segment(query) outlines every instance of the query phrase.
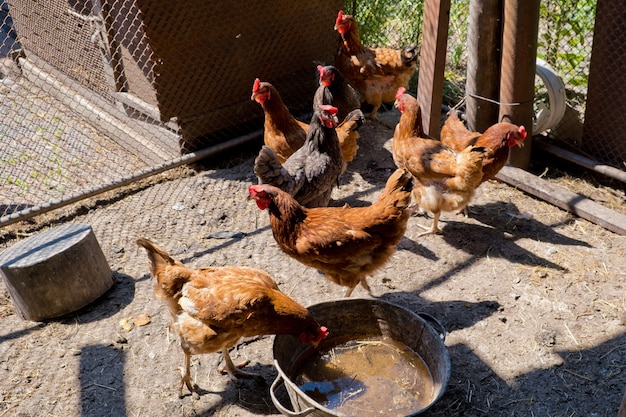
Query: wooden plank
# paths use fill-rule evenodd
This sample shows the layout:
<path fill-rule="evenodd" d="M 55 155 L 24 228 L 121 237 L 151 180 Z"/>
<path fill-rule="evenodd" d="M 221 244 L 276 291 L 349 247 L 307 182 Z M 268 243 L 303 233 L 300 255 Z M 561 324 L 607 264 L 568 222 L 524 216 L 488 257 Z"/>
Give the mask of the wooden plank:
<path fill-rule="evenodd" d="M 443 94 L 445 63 L 449 22 L 450 0 L 428 0 L 424 6 L 424 18 L 420 56 L 418 87 L 418 92 L 417 96 L 422 110 L 422 119 L 425 133 L 434 137 L 439 137 L 441 114 L 441 106 L 443 102 Z"/>
<path fill-rule="evenodd" d="M 497 174 L 496 178 L 514 187 L 546 201 L 558 207 L 605 228 L 619 235 L 626 235 L 626 215 L 616 212 L 597 203 L 579 194 L 570 191 L 540 178 L 519 168 L 510 166 L 506 166 Z"/>

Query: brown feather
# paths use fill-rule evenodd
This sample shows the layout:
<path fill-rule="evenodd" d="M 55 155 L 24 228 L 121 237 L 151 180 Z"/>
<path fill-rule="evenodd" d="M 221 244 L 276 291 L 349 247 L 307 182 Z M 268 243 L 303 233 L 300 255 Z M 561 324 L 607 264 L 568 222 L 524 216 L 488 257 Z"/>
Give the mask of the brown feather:
<path fill-rule="evenodd" d="M 393 102 L 398 87 L 407 87 L 411 76 L 416 72 L 417 47 L 412 45 L 404 49 L 380 48 L 371 48 L 364 45 L 361 41 L 358 25 L 353 16 L 347 15 L 340 11 L 336 21 L 335 28 L 340 34 L 338 51 L 335 58 L 335 66 L 342 72 L 346 79 L 361 95 L 362 100 L 372 105 L 373 109 L 367 118 L 375 120 L 377 112 L 383 102 Z"/>
<path fill-rule="evenodd" d="M 270 224 L 274 237 L 282 250 L 290 256 L 306 265 L 319 269 L 333 282 L 348 287 L 348 295 L 359 282 L 368 290 L 365 278 L 386 263 L 394 252 L 404 234 L 410 213 L 408 208 L 412 186 L 411 174 L 403 170 L 397 170 L 390 177 L 376 202 L 366 207 L 345 207 L 305 208 L 287 194 L 276 188 L 266 185 L 250 186 L 250 198 L 255 198 L 260 208 L 268 208 L 270 216 Z"/>
<path fill-rule="evenodd" d="M 489 156 L 491 152 L 487 147 L 469 146 L 460 151 L 456 152 L 439 141 L 425 138 L 418 135 L 421 131 L 418 119 L 420 114 L 419 104 L 414 96 L 405 93 L 403 89 L 399 89 L 395 104 L 402 114 L 399 122 L 395 128 L 392 149 L 393 158 L 397 166 L 407 169 L 414 176 L 416 183 L 413 193 L 414 198 L 420 209 L 432 212 L 434 216 L 433 224 L 430 230 L 421 234 L 440 233 L 438 222 L 441 212 L 459 210 L 466 206 L 474 195 L 475 189 L 479 186 L 483 175 L 482 170 L 483 159 Z"/>
<path fill-rule="evenodd" d="M 493 179 L 496 175 L 508 161 L 510 154 L 510 147 L 517 145 L 522 146 L 526 135 L 524 128 L 511 123 L 502 122 L 492 125 L 483 133 L 469 131 L 453 109 L 449 114 L 441 130 L 440 138 L 442 143 L 456 151 L 460 152 L 469 146 L 474 146 L 488 148 L 491 152 L 483 159 L 482 166 L 482 177 L 481 182 Z"/>
<path fill-rule="evenodd" d="M 197 269 L 188 268 L 178 261 L 173 260 L 166 252 L 147 239 L 141 237 L 136 243 L 146 249 L 150 263 L 151 274 L 156 278 L 155 293 L 166 301 L 172 316 L 172 327 L 179 336 L 182 348 L 185 355 L 185 367 L 181 383 L 181 390 L 184 383 L 193 392 L 189 374 L 189 356 L 214 352 L 221 350 L 227 360 L 227 365 L 232 362 L 228 356 L 228 349 L 235 345 L 240 338 L 271 334 L 290 334 L 301 337 L 308 341 L 317 342 L 326 335 L 325 329 L 321 328 L 310 314 L 307 309 L 280 291 L 274 280 L 262 270 L 246 267 L 216 267 Z M 226 369 L 232 374 L 236 369 Z"/>

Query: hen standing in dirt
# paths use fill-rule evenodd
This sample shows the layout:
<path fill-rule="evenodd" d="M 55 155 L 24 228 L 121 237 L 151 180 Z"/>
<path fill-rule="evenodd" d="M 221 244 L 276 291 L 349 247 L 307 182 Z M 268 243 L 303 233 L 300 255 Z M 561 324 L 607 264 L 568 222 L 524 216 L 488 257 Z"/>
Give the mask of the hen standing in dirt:
<path fill-rule="evenodd" d="M 259 184 L 271 184 L 283 190 L 292 196 L 302 205 L 306 207 L 322 207 L 328 205 L 333 187 L 336 186 L 344 163 L 340 146 L 335 129 L 337 125 L 336 108 L 329 105 L 323 105 L 314 112 L 304 145 L 288 158 L 285 163 L 281 164 L 274 151 L 267 146 L 263 146 L 254 162 L 254 171 L 259 180 Z"/>
<path fill-rule="evenodd" d="M 362 44 L 357 23 L 353 16 L 347 15 L 340 11 L 337 17 L 334 28 L 340 35 L 340 43 L 335 60 L 335 65 L 342 73 L 346 79 L 361 95 L 361 99 L 374 107 L 367 118 L 377 120 L 377 112 L 383 102 L 393 102 L 398 87 L 407 87 L 411 76 L 415 73 L 418 54 L 417 47 L 412 45 L 402 50 L 387 48 L 369 48 Z"/>
<path fill-rule="evenodd" d="M 301 342 L 316 345 L 328 334 L 326 328 L 319 325 L 305 308 L 281 292 L 272 278 L 262 270 L 240 267 L 213 267 L 201 269 L 192 269 L 173 259 L 163 250 L 148 239 L 140 238 L 136 243 L 146 249 L 150 262 L 150 273 L 156 280 L 154 287 L 155 295 L 165 301 L 173 318 L 172 327 L 179 336 L 184 355 L 184 363 L 179 390 L 181 398 L 183 386 L 187 386 L 192 394 L 196 394 L 190 375 L 190 361 L 192 355 L 210 353 L 221 350 L 225 361 L 225 370 L 231 377 L 242 376 L 262 379 L 261 375 L 245 372 L 234 365 L 228 351 L 240 338 L 272 334 L 289 334 L 299 337 Z"/>
<path fill-rule="evenodd" d="M 488 155 L 491 151 L 485 148 L 470 146 L 458 153 L 447 147 L 439 141 L 425 138 L 423 133 L 420 129 L 421 124 L 415 122 L 421 118 L 421 110 L 415 97 L 406 93 L 404 88 L 398 88 L 395 105 L 401 111 L 401 118 L 394 131 L 392 151 L 394 161 L 399 168 L 405 168 L 415 177 L 416 181 L 413 194 L 419 208 L 433 213 L 434 217 L 432 227 L 427 231 L 419 235 L 442 233 L 437 225 L 442 211 L 454 211 L 462 208 L 469 203 L 482 178 L 482 162 L 486 152 Z"/>
<path fill-rule="evenodd" d="M 403 169 L 398 169 L 389 177 L 385 188 L 371 206 L 363 207 L 304 208 L 288 194 L 275 187 L 267 185 L 250 185 L 249 190 L 249 198 L 255 200 L 258 207 L 262 210 L 269 209 L 270 225 L 275 239 L 284 252 L 301 263 L 316 268 L 325 273 L 326 278 L 335 283 L 348 288 L 344 296 L 349 297 L 358 283 L 370 293 L 366 277 L 385 264 L 392 256 L 405 233 L 410 213 L 409 207 L 413 182 L 411 175 Z"/>

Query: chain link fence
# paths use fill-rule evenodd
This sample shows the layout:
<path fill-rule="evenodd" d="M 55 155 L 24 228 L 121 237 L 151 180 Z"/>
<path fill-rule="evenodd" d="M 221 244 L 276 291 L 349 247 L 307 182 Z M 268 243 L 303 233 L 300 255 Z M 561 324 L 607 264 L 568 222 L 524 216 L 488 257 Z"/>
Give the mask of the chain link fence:
<path fill-rule="evenodd" d="M 225 7 L 221 3 L 191 0 L 181 6 L 165 0 L 2 0 L 0 42 L 1 76 L 0 227 L 38 213 L 40 209 L 61 205 L 157 172 L 202 157 L 207 149 L 260 144 L 263 116 L 260 106 L 249 99 L 253 82 L 257 77 L 274 83 L 291 112 L 303 119 L 310 114 L 310 100 L 316 87 L 315 64 L 333 62 L 337 39 L 333 26 L 339 8 L 358 17 L 364 42 L 373 46 L 400 47 L 420 42 L 424 1 L 368 2 L 313 1 L 295 4 L 282 0 L 271 3 L 236 1 Z M 563 81 L 567 105 L 563 117 L 546 134 L 561 137 L 580 147 L 584 120 L 596 1 L 551 0 L 542 2 L 538 53 Z M 463 99 L 467 54 L 467 24 L 469 0 L 452 0 L 444 103 L 453 106 Z M 537 106 L 554 106 L 539 76 L 536 97 Z M 625 142 L 616 141 L 607 147 L 626 146 Z M 411 88 L 417 88 L 417 75 L 411 80 Z"/>
<path fill-rule="evenodd" d="M 0 226 L 22 219 L 27 215 L 130 181 L 137 176 L 194 159 L 182 157 L 216 147 L 241 146 L 262 136 L 263 113 L 259 105 L 249 99 L 255 77 L 273 82 L 295 116 L 310 113 L 310 100 L 317 85 L 316 63 L 332 61 L 336 43 L 333 25 L 340 2 L 314 1 L 298 6 L 286 1 L 273 1 L 271 9 L 262 2 L 236 2 L 228 5 L 198 0 L 185 2 L 184 8 L 161 0 L 52 0 L 48 1 L 13 0 L 2 2 L 2 105 L 0 172 Z"/>

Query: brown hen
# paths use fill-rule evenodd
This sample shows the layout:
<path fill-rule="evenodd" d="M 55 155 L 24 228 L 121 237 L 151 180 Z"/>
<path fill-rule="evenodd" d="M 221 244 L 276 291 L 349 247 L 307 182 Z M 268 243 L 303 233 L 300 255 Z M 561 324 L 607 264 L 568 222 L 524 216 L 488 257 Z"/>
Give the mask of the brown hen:
<path fill-rule="evenodd" d="M 172 316 L 171 327 L 179 336 L 185 359 L 178 394 L 182 397 L 183 386 L 187 386 L 193 395 L 197 395 L 191 380 L 190 369 L 190 356 L 221 351 L 225 361 L 225 370 L 231 377 L 242 376 L 263 379 L 260 375 L 245 372 L 234 365 L 228 351 L 241 337 L 275 334 L 289 334 L 299 337 L 301 342 L 317 345 L 328 333 L 325 327 L 320 327 L 308 310 L 281 292 L 272 278 L 262 270 L 243 267 L 214 267 L 199 269 L 192 269 L 173 259 L 162 249 L 148 239 L 140 238 L 136 243 L 146 249 L 150 262 L 150 273 L 156 280 L 154 287 L 155 295 L 165 301 Z"/>
<path fill-rule="evenodd" d="M 275 187 L 267 185 L 250 185 L 249 190 L 249 198 L 254 199 L 260 210 L 269 210 L 270 224 L 274 238 L 285 253 L 303 264 L 316 268 L 324 273 L 327 279 L 339 285 L 348 287 L 345 296 L 349 297 L 359 282 L 363 288 L 370 292 L 366 277 L 384 265 L 392 256 L 405 233 L 410 213 L 409 207 L 413 182 L 411 174 L 399 168 L 389 177 L 385 188 L 373 204 L 366 207 L 354 207 L 306 208 L 301 205 L 288 194 Z"/>
<path fill-rule="evenodd" d="M 334 28 L 340 35 L 338 52 L 335 58 L 335 66 L 342 72 L 346 79 L 361 95 L 361 99 L 374 107 L 367 117 L 373 120 L 377 119 L 377 112 L 383 102 L 393 102 L 398 87 L 407 87 L 411 76 L 415 73 L 418 51 L 416 46 L 412 45 L 404 49 L 380 48 L 371 48 L 362 44 L 359 31 L 358 24 L 353 16 L 345 14 L 340 10 Z"/>
<path fill-rule="evenodd" d="M 508 161 L 510 153 L 510 148 L 516 146 L 523 147 L 527 133 L 524 126 L 518 126 L 514 124 L 501 122 L 490 126 L 484 133 L 474 132 L 467 129 L 465 125 L 459 118 L 455 110 L 451 110 L 441 130 L 440 139 L 443 144 L 458 152 L 460 152 L 469 146 L 478 146 L 487 148 L 491 150 L 491 154 L 483 159 L 482 176 L 481 182 L 493 179 L 496 175 Z"/>
<path fill-rule="evenodd" d="M 469 203 L 482 178 L 482 159 L 491 152 L 483 147 L 469 146 L 458 153 L 444 145 L 439 141 L 425 138 L 420 136 L 420 123 L 416 121 L 421 119 L 421 111 L 416 98 L 406 93 L 404 88 L 398 88 L 395 105 L 401 112 L 400 120 L 395 129 L 393 139 L 392 152 L 394 161 L 399 168 L 407 169 L 416 179 L 413 195 L 420 209 L 432 212 L 434 217 L 432 227 L 418 236 L 435 233 L 442 233 L 437 225 L 442 211 L 454 211 L 462 208 Z"/>
<path fill-rule="evenodd" d="M 308 124 L 300 121 L 295 118 L 284 103 L 277 89 L 270 82 L 261 82 L 258 78 L 254 81 L 251 99 L 260 104 L 264 112 L 264 145 L 270 147 L 275 153 L 281 164 L 298 149 L 302 146 L 306 138 L 306 133 L 308 129 Z"/>

